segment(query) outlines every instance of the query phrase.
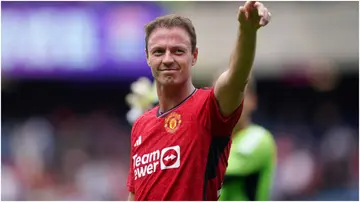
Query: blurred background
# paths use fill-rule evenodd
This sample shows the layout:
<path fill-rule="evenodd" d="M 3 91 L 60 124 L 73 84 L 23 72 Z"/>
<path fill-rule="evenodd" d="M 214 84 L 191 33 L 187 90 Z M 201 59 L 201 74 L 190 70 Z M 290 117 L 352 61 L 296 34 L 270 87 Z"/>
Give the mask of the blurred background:
<path fill-rule="evenodd" d="M 125 117 L 129 109 L 125 102 L 125 96 L 130 92 L 130 83 L 142 76 L 151 77 L 150 70 L 146 64 L 144 52 L 144 24 L 158 16 L 169 13 L 182 14 L 192 19 L 198 35 L 199 63 L 193 68 L 194 74 L 193 80 L 197 87 L 210 85 L 214 76 L 211 72 L 218 72 L 226 67 L 236 34 L 236 8 L 244 2 L 175 2 L 171 3 L 157 2 L 2 2 L 1 7 L 1 175 L 1 200 L 125 200 L 128 194 L 126 186 L 130 148 L 129 144 L 131 127 Z M 254 116 L 254 121 L 272 131 L 278 147 L 278 163 L 272 196 L 272 200 L 358 200 L 359 184 L 359 99 L 359 46 L 358 2 L 264 2 L 274 16 L 270 25 L 259 31 L 257 53 L 254 68 L 260 105 Z"/>

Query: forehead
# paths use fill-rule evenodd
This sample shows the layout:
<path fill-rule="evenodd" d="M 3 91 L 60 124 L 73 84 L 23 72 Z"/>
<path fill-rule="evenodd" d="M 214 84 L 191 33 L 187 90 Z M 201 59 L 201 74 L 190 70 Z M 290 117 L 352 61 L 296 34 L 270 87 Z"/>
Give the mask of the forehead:
<path fill-rule="evenodd" d="M 184 29 L 180 27 L 168 28 L 159 27 L 154 30 L 149 37 L 148 44 L 149 48 L 157 46 L 179 45 L 186 46 L 191 46 L 190 37 L 188 33 Z"/>

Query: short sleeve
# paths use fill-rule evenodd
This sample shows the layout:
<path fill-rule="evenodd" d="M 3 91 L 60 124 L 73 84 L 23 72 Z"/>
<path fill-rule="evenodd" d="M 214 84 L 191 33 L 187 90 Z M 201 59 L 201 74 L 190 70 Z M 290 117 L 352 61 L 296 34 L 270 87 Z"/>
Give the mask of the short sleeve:
<path fill-rule="evenodd" d="M 208 117 L 209 119 L 210 120 L 206 122 L 209 124 L 209 127 L 213 136 L 231 136 L 233 129 L 237 123 L 241 115 L 243 107 L 243 100 L 241 103 L 235 111 L 229 116 L 225 117 L 221 114 L 219 105 L 215 96 L 214 92 L 214 88 L 213 87 L 210 91 L 205 103 Z"/>

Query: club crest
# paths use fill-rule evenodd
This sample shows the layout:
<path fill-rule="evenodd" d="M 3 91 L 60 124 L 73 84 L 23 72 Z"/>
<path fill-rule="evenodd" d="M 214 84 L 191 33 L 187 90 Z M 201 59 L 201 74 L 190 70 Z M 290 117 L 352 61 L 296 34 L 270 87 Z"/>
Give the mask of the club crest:
<path fill-rule="evenodd" d="M 167 132 L 172 133 L 174 133 L 180 126 L 182 121 L 181 120 L 181 115 L 175 112 L 174 112 L 170 114 L 166 117 L 164 126 L 167 131 Z"/>

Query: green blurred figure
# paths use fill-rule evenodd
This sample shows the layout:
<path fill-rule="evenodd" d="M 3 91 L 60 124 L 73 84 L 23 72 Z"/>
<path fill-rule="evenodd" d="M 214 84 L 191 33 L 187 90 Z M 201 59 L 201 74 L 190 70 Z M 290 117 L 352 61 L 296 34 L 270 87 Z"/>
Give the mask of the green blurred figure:
<path fill-rule="evenodd" d="M 276 167 L 276 145 L 270 132 L 264 128 L 251 122 L 252 113 L 257 109 L 257 99 L 254 80 L 251 80 L 248 84 L 245 96 L 243 113 L 239 121 L 234 130 L 233 141 L 228 162 L 228 165 L 219 200 L 224 201 L 266 201 L 270 200 L 270 195 L 274 172 Z"/>

